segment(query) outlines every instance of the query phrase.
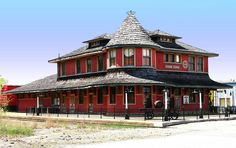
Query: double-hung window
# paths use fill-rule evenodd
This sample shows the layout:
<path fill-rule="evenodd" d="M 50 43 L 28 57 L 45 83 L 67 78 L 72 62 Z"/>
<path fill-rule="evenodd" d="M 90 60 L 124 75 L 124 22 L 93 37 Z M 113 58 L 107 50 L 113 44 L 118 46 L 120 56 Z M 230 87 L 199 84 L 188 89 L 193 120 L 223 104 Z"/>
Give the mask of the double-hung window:
<path fill-rule="evenodd" d="M 124 49 L 124 66 L 134 66 L 134 49 L 132 48 L 126 48 L 128 49 Z"/>
<path fill-rule="evenodd" d="M 110 87 L 110 104 L 116 104 L 116 87 Z"/>
<path fill-rule="evenodd" d="M 195 71 L 195 57 L 194 56 L 190 56 L 189 59 L 189 71 Z"/>
<path fill-rule="evenodd" d="M 80 72 L 80 59 L 77 59 L 76 62 L 76 71 L 78 75 Z"/>
<path fill-rule="evenodd" d="M 61 75 L 64 76 L 66 75 L 66 63 L 64 62 L 62 63 L 61 64 L 61 68 L 62 70 Z"/>
<path fill-rule="evenodd" d="M 110 52 L 110 67 L 115 66 L 116 66 L 116 51 L 117 50 L 114 49 L 110 50 L 109 54 Z"/>
<path fill-rule="evenodd" d="M 151 66 L 151 50 L 149 49 L 144 48 L 142 49 L 143 61 L 143 66 Z"/>
<path fill-rule="evenodd" d="M 198 57 L 198 64 L 197 68 L 198 72 L 203 72 L 203 57 Z"/>
<path fill-rule="evenodd" d="M 130 104 L 135 104 L 135 99 L 134 90 L 134 86 L 125 86 L 124 89 L 124 105 L 125 103 L 125 95 L 126 97 L 125 93 L 127 93 L 127 103 Z"/>
<path fill-rule="evenodd" d="M 91 72 L 92 70 L 92 61 L 89 57 L 87 60 L 87 72 Z"/>

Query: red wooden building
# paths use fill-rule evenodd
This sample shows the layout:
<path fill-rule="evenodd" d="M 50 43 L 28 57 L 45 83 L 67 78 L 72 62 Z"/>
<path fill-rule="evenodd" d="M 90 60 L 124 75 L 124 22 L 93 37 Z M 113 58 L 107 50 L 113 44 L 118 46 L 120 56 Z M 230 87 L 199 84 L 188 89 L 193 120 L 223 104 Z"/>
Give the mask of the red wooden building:
<path fill-rule="evenodd" d="M 0 106 L 4 106 L 7 105 L 7 109 L 10 111 L 17 111 L 18 109 L 18 100 L 16 95 L 14 94 L 3 94 L 6 92 L 14 89 L 19 87 L 21 86 L 11 85 L 4 85 L 0 91 Z"/>
<path fill-rule="evenodd" d="M 13 90 L 8 93 L 16 93 L 19 99 L 18 107 L 21 112 L 25 111 L 27 107 L 51 107 L 55 106 L 59 107 L 62 112 L 86 112 L 89 110 L 92 112 L 99 112 L 101 108 L 106 109 L 107 112 L 113 112 L 114 107 L 121 112 L 124 112 L 125 107 L 134 112 L 141 108 L 154 108 L 154 102 L 159 100 L 166 104 L 168 103 L 168 108 L 173 108 L 189 110 L 198 110 L 201 101 L 203 110 L 208 109 L 208 94 L 211 89 L 224 88 L 229 86 L 218 83 L 210 79 L 208 73 L 208 58 L 219 56 L 218 54 L 209 52 L 178 41 L 182 38 L 159 30 L 149 31 L 143 28 L 132 12 L 129 12 L 127 17 L 117 31 L 111 34 L 103 34 L 92 39 L 83 42 L 85 46 L 60 57 L 48 61 L 57 64 L 57 74 L 49 76 Z"/>

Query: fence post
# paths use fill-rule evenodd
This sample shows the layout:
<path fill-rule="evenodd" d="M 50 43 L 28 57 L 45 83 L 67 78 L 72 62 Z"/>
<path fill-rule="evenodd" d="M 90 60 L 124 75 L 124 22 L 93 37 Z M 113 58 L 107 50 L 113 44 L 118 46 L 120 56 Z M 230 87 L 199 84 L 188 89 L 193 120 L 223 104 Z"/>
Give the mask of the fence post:
<path fill-rule="evenodd" d="M 185 112 L 184 108 L 182 108 L 183 114 L 183 120 L 185 120 Z"/>
<path fill-rule="evenodd" d="M 144 120 L 146 120 L 146 109 L 144 109 Z"/>
<path fill-rule="evenodd" d="M 162 108 L 161 114 L 161 118 L 163 122 L 163 118 L 164 114 L 163 115 L 164 110 Z"/>
<path fill-rule="evenodd" d="M 114 107 L 113 114 L 115 120 L 115 113 L 116 109 L 115 108 L 115 104 Z"/>
<path fill-rule="evenodd" d="M 199 113 L 197 109 L 195 113 L 196 113 L 196 118 L 198 121 L 198 115 Z"/>
<path fill-rule="evenodd" d="M 90 114 L 89 107 L 88 105 L 88 118 L 90 118 Z"/>
<path fill-rule="evenodd" d="M 79 116 L 79 107 L 77 110 L 77 119 Z"/>
<path fill-rule="evenodd" d="M 33 117 L 35 114 L 36 108 L 34 108 L 33 113 Z"/>
<path fill-rule="evenodd" d="M 42 107 L 40 108 L 41 112 L 41 116 L 43 116 L 43 108 Z"/>
<path fill-rule="evenodd" d="M 57 111 L 57 117 L 59 117 L 60 112 L 60 108 L 58 108 Z"/>
<path fill-rule="evenodd" d="M 26 108 L 26 117 L 27 115 L 27 106 Z"/>
<path fill-rule="evenodd" d="M 221 112 L 220 114 L 221 110 L 221 109 L 220 106 L 218 110 L 219 114 L 219 118 L 221 118 Z"/>
<path fill-rule="evenodd" d="M 67 118 L 69 113 L 67 110 Z"/>
<path fill-rule="evenodd" d="M 102 111 L 103 111 L 101 106 L 100 111 L 100 119 L 102 119 Z"/>
<path fill-rule="evenodd" d="M 210 110 L 208 108 L 208 119 L 210 119 Z"/>

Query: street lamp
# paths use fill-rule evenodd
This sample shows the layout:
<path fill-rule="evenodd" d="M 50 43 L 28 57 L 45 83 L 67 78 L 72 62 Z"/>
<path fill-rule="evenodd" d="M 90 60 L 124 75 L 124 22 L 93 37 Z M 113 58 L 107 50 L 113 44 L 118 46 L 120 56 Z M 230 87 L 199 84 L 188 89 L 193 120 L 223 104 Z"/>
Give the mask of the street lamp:
<path fill-rule="evenodd" d="M 168 90 L 166 89 L 163 90 L 164 94 L 165 108 L 165 112 L 164 121 L 168 121 Z"/>
<path fill-rule="evenodd" d="M 203 115 L 202 106 L 202 94 L 200 90 L 196 91 L 198 90 L 195 90 L 191 93 L 196 94 L 198 93 L 199 95 L 199 112 L 200 110 L 199 118 L 202 119 L 203 119 Z"/>

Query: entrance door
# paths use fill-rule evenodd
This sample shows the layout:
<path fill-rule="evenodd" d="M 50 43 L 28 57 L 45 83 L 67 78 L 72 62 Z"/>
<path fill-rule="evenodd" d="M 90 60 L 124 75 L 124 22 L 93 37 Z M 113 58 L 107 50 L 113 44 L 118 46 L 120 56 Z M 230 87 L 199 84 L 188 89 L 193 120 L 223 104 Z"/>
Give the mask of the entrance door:
<path fill-rule="evenodd" d="M 151 87 L 145 86 L 144 88 L 143 86 L 144 98 L 144 107 L 147 108 L 152 108 L 152 104 L 151 93 Z"/>
<path fill-rule="evenodd" d="M 93 95 L 89 95 L 89 112 L 92 113 L 93 111 Z"/>

